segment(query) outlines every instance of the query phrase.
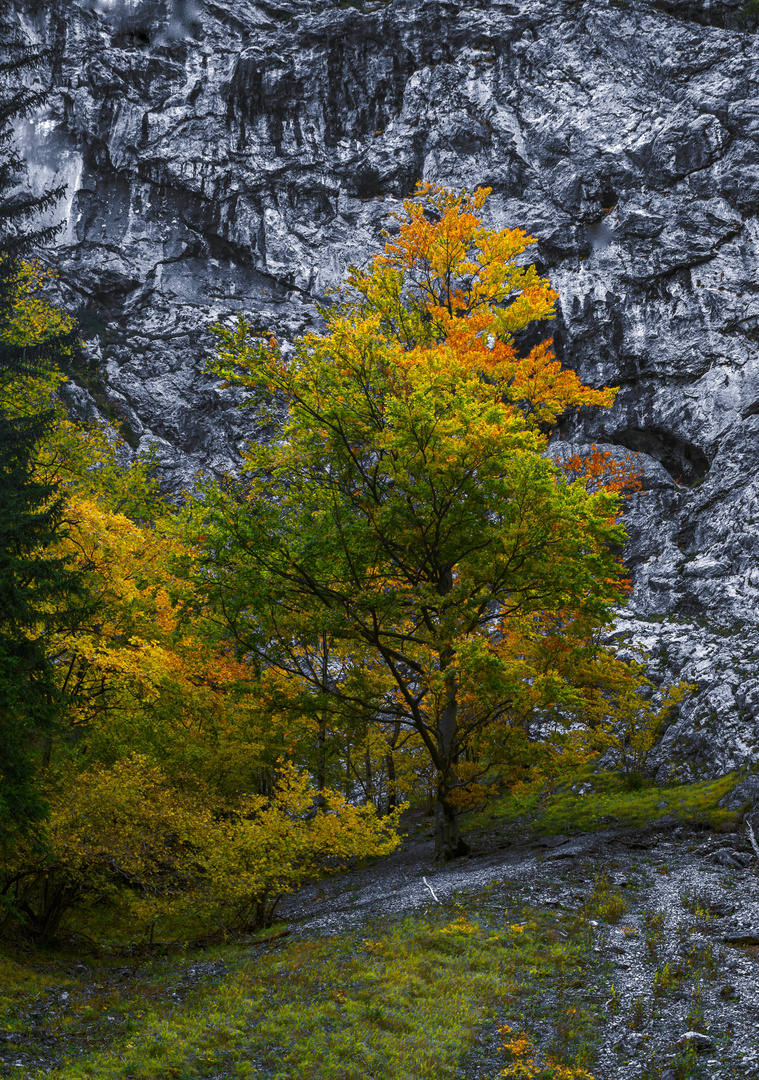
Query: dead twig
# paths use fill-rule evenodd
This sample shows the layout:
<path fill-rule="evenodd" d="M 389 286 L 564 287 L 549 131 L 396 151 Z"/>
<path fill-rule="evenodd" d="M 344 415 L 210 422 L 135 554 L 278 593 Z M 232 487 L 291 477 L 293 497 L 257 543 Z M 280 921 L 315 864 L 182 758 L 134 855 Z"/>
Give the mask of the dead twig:
<path fill-rule="evenodd" d="M 268 944 L 288 936 L 291 934 L 291 930 L 288 929 L 272 934 L 266 937 L 253 940 L 249 943 L 256 946 Z"/>
<path fill-rule="evenodd" d="M 432 888 L 427 881 L 426 877 L 423 876 L 422 880 L 425 886 L 429 891 L 434 901 L 441 906 L 443 906 L 441 901 L 438 898 Z"/>
<path fill-rule="evenodd" d="M 750 821 L 746 820 L 746 826 L 749 840 L 758 860 L 759 858 L 759 844 L 758 844 Z"/>

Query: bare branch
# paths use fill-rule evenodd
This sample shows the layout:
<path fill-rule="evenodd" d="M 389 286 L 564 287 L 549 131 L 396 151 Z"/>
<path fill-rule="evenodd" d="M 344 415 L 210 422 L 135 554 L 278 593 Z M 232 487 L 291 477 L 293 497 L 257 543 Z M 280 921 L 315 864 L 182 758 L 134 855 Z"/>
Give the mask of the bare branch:
<path fill-rule="evenodd" d="M 442 903 L 436 895 L 432 888 L 427 881 L 426 877 L 423 877 L 422 880 L 425 886 L 429 891 L 434 901 L 441 906 L 443 906 Z"/>

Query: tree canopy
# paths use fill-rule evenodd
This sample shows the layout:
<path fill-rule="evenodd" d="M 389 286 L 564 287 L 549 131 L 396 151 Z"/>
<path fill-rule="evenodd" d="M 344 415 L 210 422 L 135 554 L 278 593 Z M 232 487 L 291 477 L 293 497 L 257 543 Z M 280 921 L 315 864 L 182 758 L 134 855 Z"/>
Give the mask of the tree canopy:
<path fill-rule="evenodd" d="M 253 402 L 276 417 L 284 402 L 287 417 L 269 443 L 249 446 L 239 481 L 208 487 L 196 511 L 196 540 L 208 590 L 241 654 L 254 659 L 261 673 L 277 672 L 286 691 L 317 709 L 390 731 L 399 724 L 423 742 L 437 776 L 436 852 L 448 858 L 464 851 L 458 817 L 467 787 L 494 763 L 544 733 L 569 729 L 582 717 L 585 699 L 575 677 L 580 654 L 587 666 L 598 653 L 593 637 L 625 594 L 624 572 L 614 552 L 623 539 L 616 493 L 568 476 L 546 456 L 546 430 L 568 407 L 612 405 L 615 391 L 588 387 L 555 360 L 549 338 L 523 354 L 517 345 L 520 330 L 554 315 L 555 292 L 523 256 L 534 240 L 518 229 L 491 230 L 481 221 L 488 189 L 467 194 L 424 183 L 405 205 L 396 230 L 366 269 L 353 268 L 324 315 L 326 331 L 304 335 L 292 350 L 258 337 L 242 317 L 232 329 L 218 327 L 219 350 L 211 369 L 227 382 L 246 387 Z"/>

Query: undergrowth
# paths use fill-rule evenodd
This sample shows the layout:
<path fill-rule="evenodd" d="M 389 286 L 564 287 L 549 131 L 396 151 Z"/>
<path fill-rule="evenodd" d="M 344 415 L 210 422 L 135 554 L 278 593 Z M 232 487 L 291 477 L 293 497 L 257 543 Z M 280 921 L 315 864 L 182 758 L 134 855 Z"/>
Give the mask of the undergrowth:
<path fill-rule="evenodd" d="M 86 972 L 38 959 L 28 965 L 8 957 L 0 961 L 0 975 L 7 992 L 1 999 L 0 1027 L 8 1031 L 37 1030 L 48 1057 L 23 1075 L 61 1080 L 156 1080 L 236 1077 L 276 1080 L 397 1080 L 455 1080 L 481 1034 L 496 1040 L 499 1024 L 518 1028 L 534 1051 L 534 1076 L 588 1076 L 603 1019 L 596 958 L 592 951 L 592 933 L 584 915 L 521 907 L 505 886 L 497 884 L 455 906 L 329 938 L 304 937 L 256 948 L 234 946 L 170 959 L 132 962 L 94 961 Z M 497 1062 L 502 1070 L 514 1064 L 513 1053 Z"/>
<path fill-rule="evenodd" d="M 691 979 L 696 980 L 687 1001 L 687 1023 L 705 1022 L 702 988 L 711 984 L 723 968 L 722 954 L 691 940 L 690 925 L 677 958 L 663 952 L 664 915 L 652 909 L 637 926 L 620 925 L 631 918 L 630 899 L 605 871 L 596 874 L 592 890 L 575 909 L 522 906 L 515 882 L 496 882 L 445 907 L 331 937 L 272 935 L 267 942 L 228 943 L 202 949 L 176 946 L 164 957 L 127 954 L 113 910 L 111 945 L 82 960 L 82 952 L 0 954 L 0 1035 L 20 1053 L 18 1063 L 6 1052 L 0 1075 L 57 1080 L 337 1080 L 453 1080 L 467 1074 L 467 1063 L 486 1063 L 488 1071 L 477 1075 L 576 1080 L 594 1075 L 596 1050 L 606 1025 L 624 1006 L 594 945 L 592 922 L 642 945 L 650 972 L 651 1002 L 642 998 L 625 1009 L 633 1033 L 649 1024 L 649 1009 L 668 1009 Z M 716 806 L 736 778 L 685 787 L 631 790 L 614 774 L 588 774 L 571 788 L 513 793 L 473 820 L 471 828 L 539 834 L 594 829 L 609 823 L 634 826 L 664 816 L 719 824 L 731 818 Z M 717 900 L 683 893 L 683 909 L 704 922 Z M 675 1061 L 686 1076 L 691 1065 L 684 1050 Z M 105 923 L 82 928 L 103 940 Z"/>

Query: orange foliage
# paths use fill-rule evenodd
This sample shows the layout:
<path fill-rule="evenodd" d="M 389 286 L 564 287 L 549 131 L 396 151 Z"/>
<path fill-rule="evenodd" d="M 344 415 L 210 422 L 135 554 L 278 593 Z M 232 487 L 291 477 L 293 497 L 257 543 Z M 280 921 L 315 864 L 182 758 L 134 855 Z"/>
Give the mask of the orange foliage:
<path fill-rule="evenodd" d="M 536 240 L 520 229 L 492 230 L 483 225 L 480 214 L 491 189 L 479 187 L 471 196 L 430 183 L 419 183 L 416 197 L 405 201 L 397 238 L 388 238 L 384 253 L 375 257 L 365 272 L 352 267 L 346 287 L 339 291 L 348 312 L 355 316 L 359 307 L 382 312 L 380 327 L 387 336 L 395 338 L 411 356 L 395 359 L 407 365 L 423 358 L 432 344 L 450 351 L 461 362 L 506 386 L 508 399 L 520 405 L 533 422 L 553 422 L 567 407 L 612 405 L 615 390 L 587 388 L 572 370 L 561 370 L 549 338 L 533 347 L 524 357 L 519 355 L 513 343 L 514 336 L 532 322 L 553 319 L 557 295 L 548 282 L 519 258 Z M 350 303 L 351 293 L 362 299 L 356 307 Z"/>
<path fill-rule="evenodd" d="M 601 451 L 593 444 L 590 456 L 585 457 L 575 454 L 562 461 L 561 465 L 570 480 L 583 479 L 589 491 L 604 490 L 617 493 L 627 498 L 641 490 L 642 469 L 638 463 L 638 455 L 626 453 L 620 461 L 609 451 Z"/>

